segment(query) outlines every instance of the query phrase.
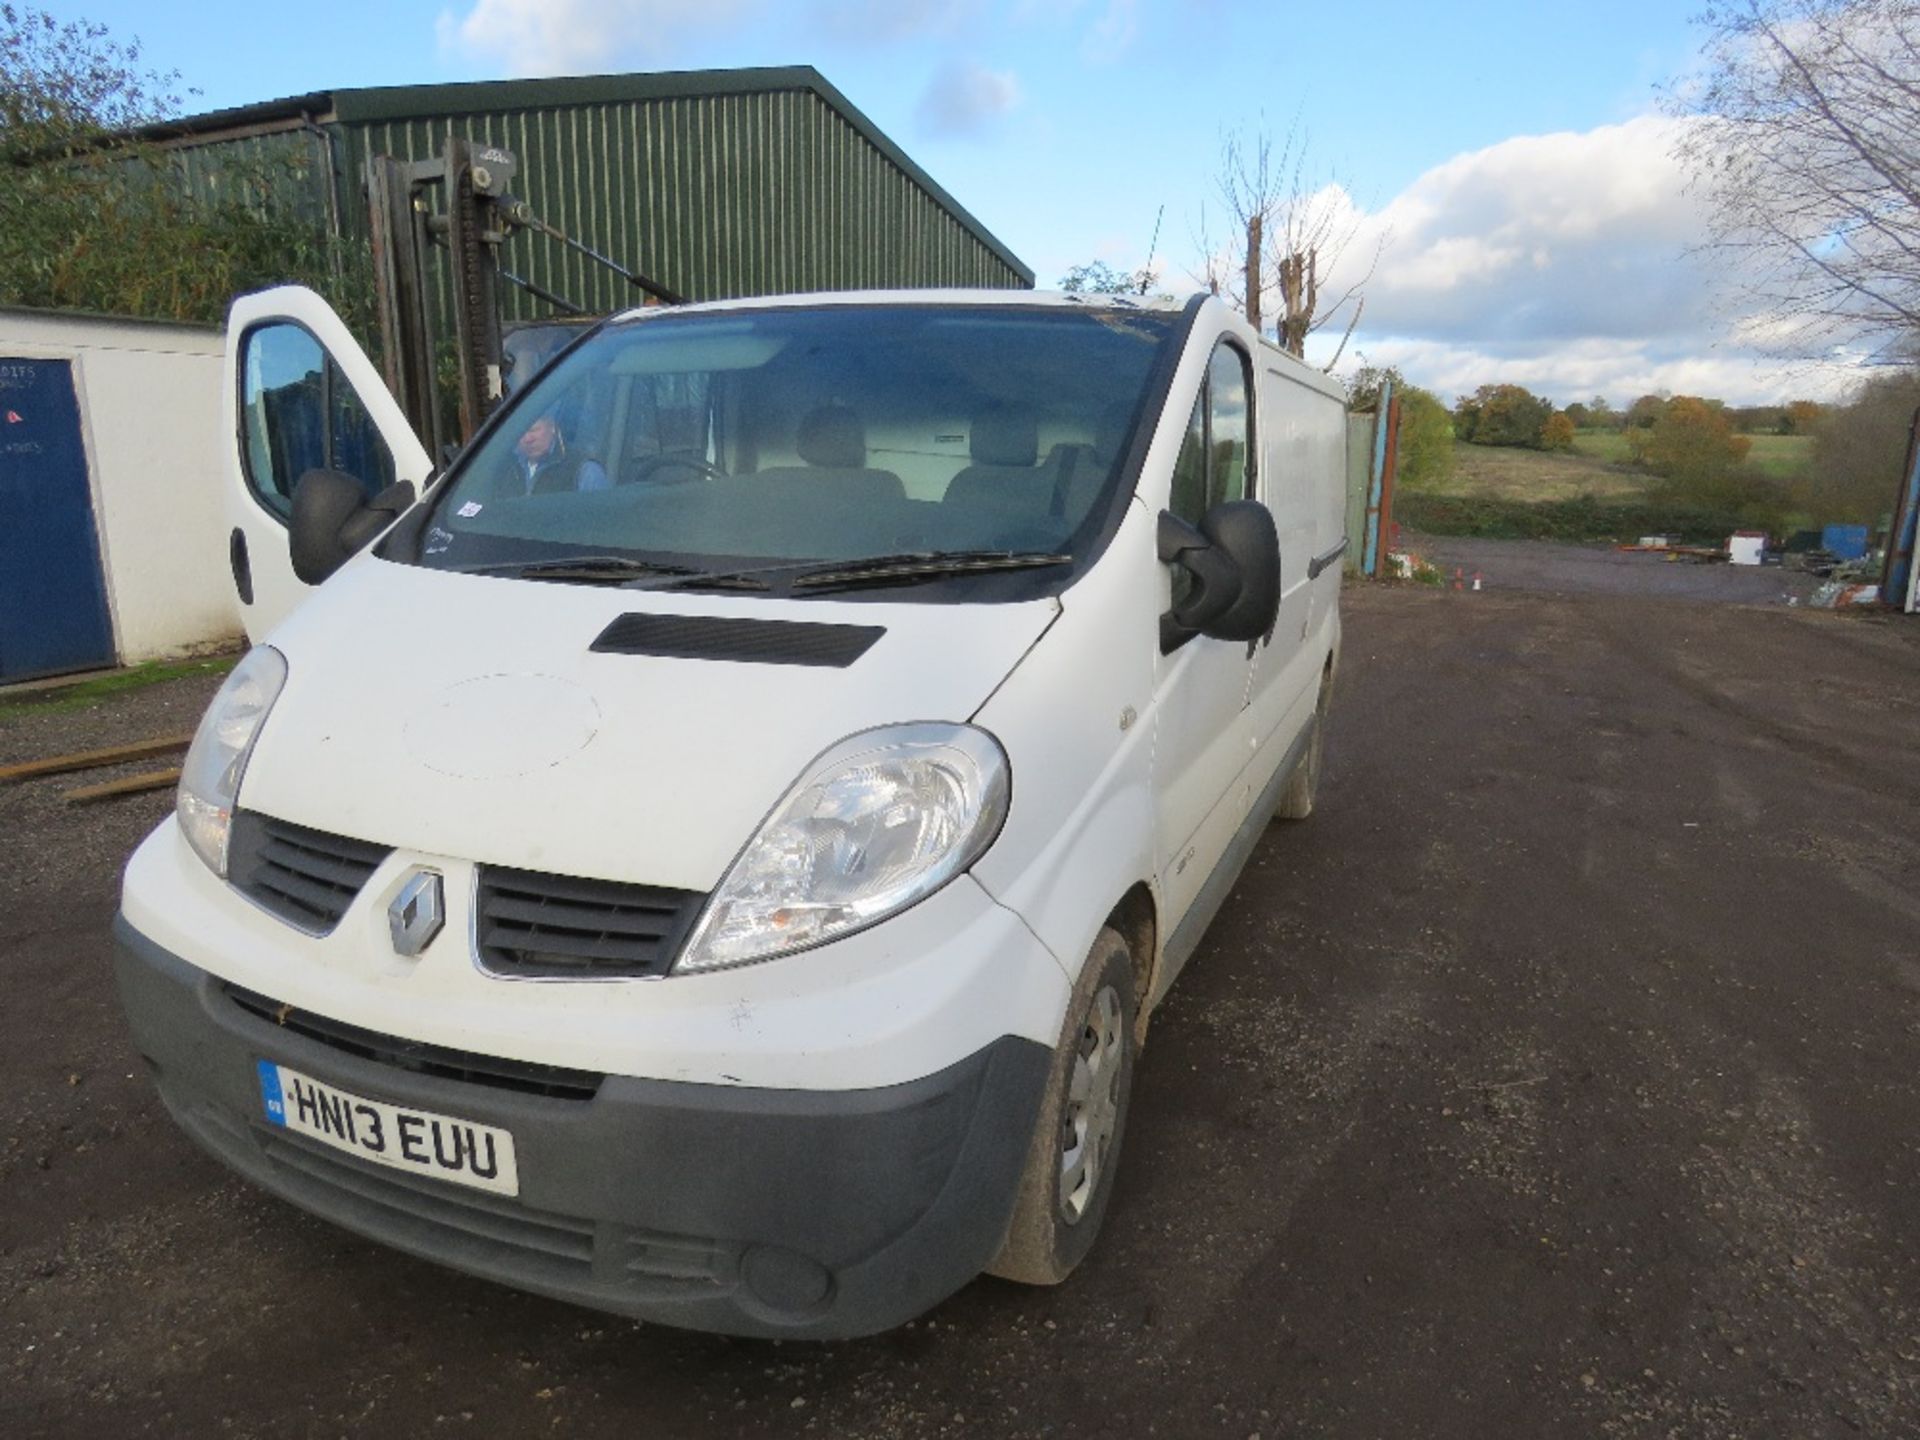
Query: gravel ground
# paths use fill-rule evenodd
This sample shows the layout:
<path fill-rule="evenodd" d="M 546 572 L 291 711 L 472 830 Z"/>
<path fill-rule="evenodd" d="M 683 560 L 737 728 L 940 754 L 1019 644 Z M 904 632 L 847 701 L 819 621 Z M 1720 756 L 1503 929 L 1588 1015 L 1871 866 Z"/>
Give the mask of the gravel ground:
<path fill-rule="evenodd" d="M 1450 584 L 1457 569 L 1468 587 L 1477 572 L 1483 577 L 1483 591 L 1632 595 L 1757 604 L 1786 604 L 1791 596 L 1803 605 L 1820 580 L 1782 565 L 1738 566 L 1724 563 L 1691 561 L 1658 553 L 1622 551 L 1613 546 L 1412 535 L 1403 536 L 1404 545 L 1444 572 Z"/>
<path fill-rule="evenodd" d="M 10 1436 L 972 1436 L 1812 1437 L 1920 1434 L 1920 946 L 1920 624 L 1774 608 L 1371 588 L 1349 591 L 1347 659 L 1318 814 L 1270 834 L 1152 1029 L 1107 1232 L 1081 1273 L 1053 1291 L 979 1280 L 914 1327 L 859 1343 L 785 1346 L 674 1334 L 530 1298 L 381 1251 L 253 1192 L 196 1152 L 162 1114 L 124 1037 L 109 979 L 107 929 L 120 857 L 169 805 L 164 793 L 81 811 L 60 803 L 61 779 L 0 789 L 0 963 L 7 977 L 0 1065 L 0 1432 Z M 213 685 L 161 686 L 91 712 L 0 724 L 7 755 L 185 728 Z"/>

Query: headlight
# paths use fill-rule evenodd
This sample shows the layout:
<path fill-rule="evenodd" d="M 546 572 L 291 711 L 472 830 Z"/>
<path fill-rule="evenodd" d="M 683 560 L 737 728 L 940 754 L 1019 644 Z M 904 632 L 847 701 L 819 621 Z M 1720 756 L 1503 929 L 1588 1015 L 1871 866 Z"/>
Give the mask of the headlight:
<path fill-rule="evenodd" d="M 243 773 L 260 730 L 285 681 L 288 668 L 283 656 L 270 646 L 254 646 L 228 676 L 200 723 L 183 765 L 175 804 L 180 826 L 191 846 L 215 874 L 225 878 L 232 815 Z"/>
<path fill-rule="evenodd" d="M 705 971 L 778 956 L 840 938 L 917 903 L 966 869 L 995 838 L 1006 815 L 1010 791 L 1009 766 L 997 742 L 980 729 L 945 724 L 911 724 L 881 728 L 851 737 L 826 753 L 798 780 L 735 861 L 712 896 L 674 972 Z"/>

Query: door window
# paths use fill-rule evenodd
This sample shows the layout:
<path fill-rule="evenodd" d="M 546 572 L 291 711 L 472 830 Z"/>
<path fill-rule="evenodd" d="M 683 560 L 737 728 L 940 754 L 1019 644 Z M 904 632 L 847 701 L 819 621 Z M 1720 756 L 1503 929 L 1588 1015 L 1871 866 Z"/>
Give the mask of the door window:
<path fill-rule="evenodd" d="M 1249 384 L 1247 360 L 1235 347 L 1222 343 L 1213 354 L 1175 466 L 1170 510 L 1181 519 L 1197 525 L 1203 515 L 1218 503 L 1247 497 L 1251 415 L 1248 403 Z"/>
<path fill-rule="evenodd" d="M 1248 365 L 1245 357 L 1234 347 L 1222 345 L 1215 351 L 1209 366 L 1207 385 L 1210 451 L 1208 507 L 1233 499 L 1245 498 L 1248 494 L 1248 459 L 1250 452 L 1250 421 Z"/>
<path fill-rule="evenodd" d="M 262 504 L 283 521 L 290 515 L 292 494 L 298 479 L 310 469 L 336 469 L 356 478 L 370 497 L 394 482 L 394 457 L 359 396 L 311 332 L 296 324 L 281 322 L 262 325 L 247 334 L 243 356 L 241 392 L 247 483 Z"/>
<path fill-rule="evenodd" d="M 1215 349 L 1191 414 L 1185 438 L 1175 464 L 1169 509 L 1179 518 L 1197 526 L 1205 513 L 1225 500 L 1247 498 L 1251 422 L 1247 358 L 1233 346 L 1223 343 Z M 1183 566 L 1171 566 L 1173 603 L 1180 604 L 1192 587 L 1193 577 Z"/>

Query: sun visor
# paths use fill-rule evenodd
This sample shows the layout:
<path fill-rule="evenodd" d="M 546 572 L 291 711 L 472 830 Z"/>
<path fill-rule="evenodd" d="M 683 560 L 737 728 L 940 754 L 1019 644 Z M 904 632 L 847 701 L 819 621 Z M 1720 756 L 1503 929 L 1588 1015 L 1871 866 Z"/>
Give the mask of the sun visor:
<path fill-rule="evenodd" d="M 662 340 L 658 331 L 636 333 L 634 342 L 614 356 L 607 370 L 618 375 L 682 374 L 753 369 L 764 365 L 786 348 L 788 338 L 754 333 L 743 326 L 738 334 L 714 333 L 716 327 L 703 324 L 699 333 Z"/>

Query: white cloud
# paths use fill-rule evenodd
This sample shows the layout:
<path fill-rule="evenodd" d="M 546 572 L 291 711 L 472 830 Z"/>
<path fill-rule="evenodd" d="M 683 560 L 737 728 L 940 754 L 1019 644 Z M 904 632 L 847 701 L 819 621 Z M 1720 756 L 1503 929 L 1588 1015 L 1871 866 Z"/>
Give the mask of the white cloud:
<path fill-rule="evenodd" d="M 1643 394 L 1663 392 L 1724 398 L 1732 403 L 1761 403 L 1787 398 L 1836 399 L 1863 373 L 1849 365 L 1785 365 L 1747 351 L 1705 347 L 1698 353 L 1656 351 L 1633 340 L 1584 340 L 1547 346 L 1485 347 L 1471 344 L 1388 336 L 1357 342 L 1367 363 L 1392 366 L 1448 403 L 1486 383 L 1518 383 L 1563 405 L 1603 395 L 1618 407 Z M 1316 337 L 1308 356 L 1324 363 L 1337 340 Z M 1358 362 L 1352 346 L 1341 363 L 1345 371 Z"/>
<path fill-rule="evenodd" d="M 519 76 L 582 73 L 618 64 L 660 64 L 671 60 L 687 41 L 736 24 L 762 8 L 762 0 L 476 0 L 461 18 L 443 10 L 436 25 L 442 49 L 495 62 L 507 73 Z"/>
<path fill-rule="evenodd" d="M 1010 71 L 992 71 L 976 63 L 955 60 L 946 62 L 934 74 L 916 107 L 916 119 L 920 129 L 931 136 L 950 138 L 983 134 L 1018 106 L 1021 97 L 1017 77 Z"/>
<path fill-rule="evenodd" d="M 1321 290 L 1338 295 L 1386 243 L 1366 292 L 1363 324 L 1345 358 L 1362 349 L 1375 363 L 1391 363 L 1446 398 L 1497 380 L 1524 384 L 1564 403 L 1603 392 L 1618 403 L 1655 389 L 1718 395 L 1738 401 L 1835 392 L 1852 377 L 1849 365 L 1785 367 L 1762 353 L 1765 326 L 1729 310 L 1724 263 L 1691 250 L 1705 235 L 1703 212 L 1672 149 L 1684 120 L 1645 116 L 1584 132 L 1517 137 L 1436 165 L 1377 211 L 1357 215 L 1359 231 Z M 1338 334 L 1318 340 L 1330 353 Z"/>

